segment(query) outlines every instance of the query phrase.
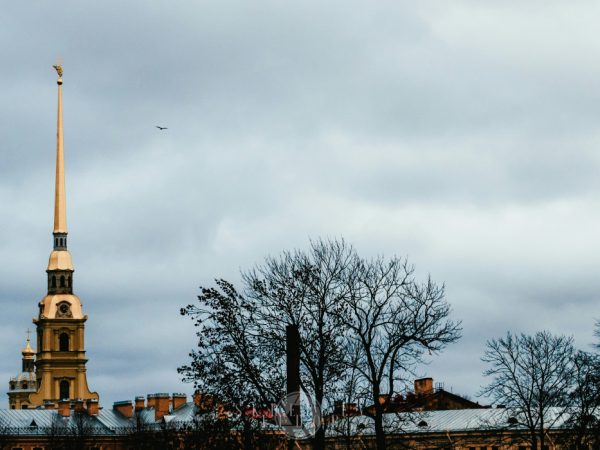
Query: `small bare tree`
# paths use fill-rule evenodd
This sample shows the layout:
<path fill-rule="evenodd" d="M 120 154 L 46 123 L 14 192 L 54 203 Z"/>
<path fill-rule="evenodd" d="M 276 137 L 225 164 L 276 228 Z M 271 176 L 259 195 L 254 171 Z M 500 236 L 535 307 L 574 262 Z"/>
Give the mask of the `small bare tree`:
<path fill-rule="evenodd" d="M 491 377 L 492 381 L 480 391 L 480 395 L 486 396 L 514 411 L 515 424 L 525 427 L 530 445 L 532 449 L 542 448 L 546 445 L 548 428 L 565 419 L 563 408 L 553 410 L 554 407 L 566 407 L 569 402 L 569 393 L 573 385 L 575 373 L 573 361 L 575 352 L 572 337 L 554 335 L 544 330 L 531 335 L 507 333 L 505 337 L 489 340 L 482 360 L 491 366 L 484 372 L 484 376 Z"/>

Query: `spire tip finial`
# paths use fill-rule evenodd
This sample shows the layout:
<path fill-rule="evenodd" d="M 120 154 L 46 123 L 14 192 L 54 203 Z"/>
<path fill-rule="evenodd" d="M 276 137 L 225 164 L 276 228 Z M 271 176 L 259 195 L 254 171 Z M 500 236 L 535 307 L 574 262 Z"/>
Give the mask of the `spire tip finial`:
<path fill-rule="evenodd" d="M 62 84 L 62 79 L 63 73 L 62 62 L 60 61 L 53 65 L 53 67 L 56 71 L 59 77 L 57 81 L 58 84 Z"/>

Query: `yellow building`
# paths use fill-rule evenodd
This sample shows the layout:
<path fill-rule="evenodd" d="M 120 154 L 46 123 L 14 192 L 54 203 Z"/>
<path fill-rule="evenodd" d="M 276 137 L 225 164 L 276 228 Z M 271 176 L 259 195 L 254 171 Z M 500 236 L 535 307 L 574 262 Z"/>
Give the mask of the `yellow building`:
<path fill-rule="evenodd" d="M 33 321 L 36 326 L 37 338 L 37 351 L 35 355 L 35 374 L 36 390 L 28 395 L 28 400 L 16 400 L 20 397 L 14 391 L 8 391 L 10 408 L 35 407 L 65 399 L 99 400 L 98 394 L 89 390 L 86 375 L 86 362 L 84 334 L 87 315 L 83 314 L 81 301 L 73 292 L 73 276 L 74 270 L 67 243 L 66 198 L 62 111 L 62 66 L 55 66 L 59 76 L 58 81 L 57 141 L 56 156 L 55 206 L 54 213 L 53 246 L 46 271 L 48 283 L 47 295 L 39 302 L 39 314 Z"/>

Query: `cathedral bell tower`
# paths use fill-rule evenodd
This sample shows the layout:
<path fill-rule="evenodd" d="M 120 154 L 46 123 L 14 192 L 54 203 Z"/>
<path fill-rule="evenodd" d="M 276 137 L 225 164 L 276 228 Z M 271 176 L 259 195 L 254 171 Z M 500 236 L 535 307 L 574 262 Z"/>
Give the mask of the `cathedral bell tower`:
<path fill-rule="evenodd" d="M 50 255 L 47 270 L 47 295 L 40 301 L 38 317 L 33 319 L 37 333 L 37 350 L 35 363 L 37 383 L 37 391 L 29 396 L 29 404 L 34 405 L 42 405 L 48 401 L 54 402 L 64 399 L 99 399 L 98 394 L 89 390 L 86 375 L 86 361 L 84 342 L 84 325 L 88 316 L 83 314 L 81 301 L 73 292 L 73 276 L 74 270 L 67 242 L 66 199 L 62 115 L 62 67 L 58 64 L 55 68 L 59 77 L 57 81 L 58 87 L 57 138 L 54 223 L 53 236 L 53 250 Z"/>

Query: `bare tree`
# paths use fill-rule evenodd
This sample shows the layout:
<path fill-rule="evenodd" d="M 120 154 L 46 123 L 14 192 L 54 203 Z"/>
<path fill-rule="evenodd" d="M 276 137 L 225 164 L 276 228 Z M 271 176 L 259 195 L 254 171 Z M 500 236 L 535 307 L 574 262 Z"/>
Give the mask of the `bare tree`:
<path fill-rule="evenodd" d="M 309 251 L 283 252 L 278 258 L 267 258 L 264 264 L 243 274 L 247 296 L 256 303 L 256 319 L 263 331 L 264 341 L 277 355 L 285 352 L 285 332 L 287 324 L 296 326 L 299 333 L 302 388 L 314 397 L 317 405 L 322 405 L 325 398 L 337 398 L 340 393 L 340 387 L 346 375 L 349 349 L 342 318 L 344 314 L 344 300 L 349 294 L 347 279 L 357 257 L 355 250 L 343 240 L 316 240 L 311 242 Z M 325 444 L 325 426 L 317 429 L 313 444 L 314 449 L 323 449 Z"/>
<path fill-rule="evenodd" d="M 194 320 L 197 327 L 198 347 L 190 353 L 191 363 L 178 369 L 184 381 L 193 382 L 195 387 L 206 397 L 214 399 L 210 409 L 214 410 L 215 414 L 205 414 L 197 421 L 202 427 L 194 430 L 198 436 L 207 428 L 221 434 L 236 427 L 241 427 L 244 449 L 254 449 L 254 432 L 259 429 L 261 423 L 246 412 L 253 410 L 267 410 L 274 403 L 283 396 L 284 374 L 282 370 L 284 357 L 277 345 L 269 345 L 269 341 L 264 335 L 266 331 L 256 319 L 256 305 L 244 296 L 239 294 L 231 284 L 223 280 L 217 280 L 217 286 L 213 288 L 203 288 L 199 300 L 199 306 L 189 305 L 181 310 L 181 314 L 189 316 Z M 226 419 L 218 416 L 217 407 L 233 413 Z M 211 417 L 213 422 L 209 424 Z"/>
<path fill-rule="evenodd" d="M 598 448 L 600 444 L 600 357 L 593 353 L 578 351 L 573 358 L 574 378 L 574 386 L 569 395 L 569 401 L 568 416 L 563 427 L 564 431 L 559 438 L 563 448 L 577 450 L 585 448 Z"/>
<path fill-rule="evenodd" d="M 532 449 L 545 448 L 548 428 L 564 419 L 565 409 L 551 409 L 557 407 L 565 407 L 569 401 L 569 392 L 573 385 L 575 372 L 573 363 L 575 351 L 571 337 L 553 335 L 545 330 L 531 336 L 523 334 L 518 335 L 508 332 L 505 337 L 489 340 L 482 360 L 490 365 L 483 375 L 493 378 L 491 382 L 481 390 L 480 395 L 486 396 L 514 411 L 515 424 L 526 427 L 529 442 Z"/>
<path fill-rule="evenodd" d="M 284 398 L 286 328 L 288 324 L 295 325 L 299 332 L 302 388 L 321 406 L 325 397 L 334 397 L 346 370 L 345 332 L 340 315 L 348 288 L 347 277 L 348 268 L 356 257 L 354 250 L 343 241 L 317 241 L 311 242 L 310 251 L 283 252 L 278 258 L 266 258 L 265 263 L 243 273 L 244 293 L 238 293 L 230 283 L 219 279 L 215 288 L 203 288 L 199 300 L 200 306 L 189 305 L 181 311 L 195 320 L 198 327 L 198 348 L 191 353 L 192 363 L 179 369 L 185 380 L 194 382 L 199 389 L 213 393 L 241 410 L 252 408 L 264 409 Z M 318 428 L 313 444 L 316 449 L 324 448 L 324 428 Z M 243 422 L 244 430 L 248 429 L 249 423 Z"/>
<path fill-rule="evenodd" d="M 313 240 L 308 251 L 283 252 L 279 257 L 266 259 L 264 264 L 242 274 L 244 285 L 243 293 L 238 293 L 230 283 L 219 279 L 215 288 L 203 288 L 199 300 L 200 306 L 189 305 L 181 311 L 196 321 L 198 346 L 191 354 L 192 363 L 179 369 L 185 380 L 193 382 L 198 388 L 229 400 L 241 409 L 255 405 L 265 406 L 268 402 L 282 398 L 285 373 L 286 325 L 294 325 L 299 331 L 301 386 L 321 406 L 325 399 L 345 398 L 352 403 L 366 395 L 375 408 L 374 416 L 378 449 L 385 449 L 385 435 L 382 421 L 386 405 L 380 402 L 381 396 L 389 398 L 402 378 L 420 361 L 424 352 L 435 353 L 460 337 L 460 324 L 449 320 L 450 308 L 444 297 L 444 288 L 429 280 L 421 285 L 413 279 L 413 268 L 397 257 L 387 261 L 382 258 L 368 261 L 361 259 L 353 248 L 342 240 Z M 325 427 L 319 427 L 312 443 L 314 449 L 323 449 L 325 445 Z"/>
<path fill-rule="evenodd" d="M 356 365 L 373 404 L 373 416 L 377 449 L 382 450 L 386 448 L 386 441 L 383 417 L 390 400 L 400 384 L 422 358 L 424 352 L 431 354 L 439 351 L 460 337 L 460 323 L 449 320 L 450 307 L 444 298 L 444 286 L 437 286 L 430 278 L 423 284 L 418 283 L 413 276 L 414 269 L 406 260 L 395 257 L 388 260 L 380 257 L 372 260 L 357 259 L 348 279 L 350 294 L 344 298 L 344 313 L 341 317 L 350 338 L 359 349 L 360 357 Z"/>

